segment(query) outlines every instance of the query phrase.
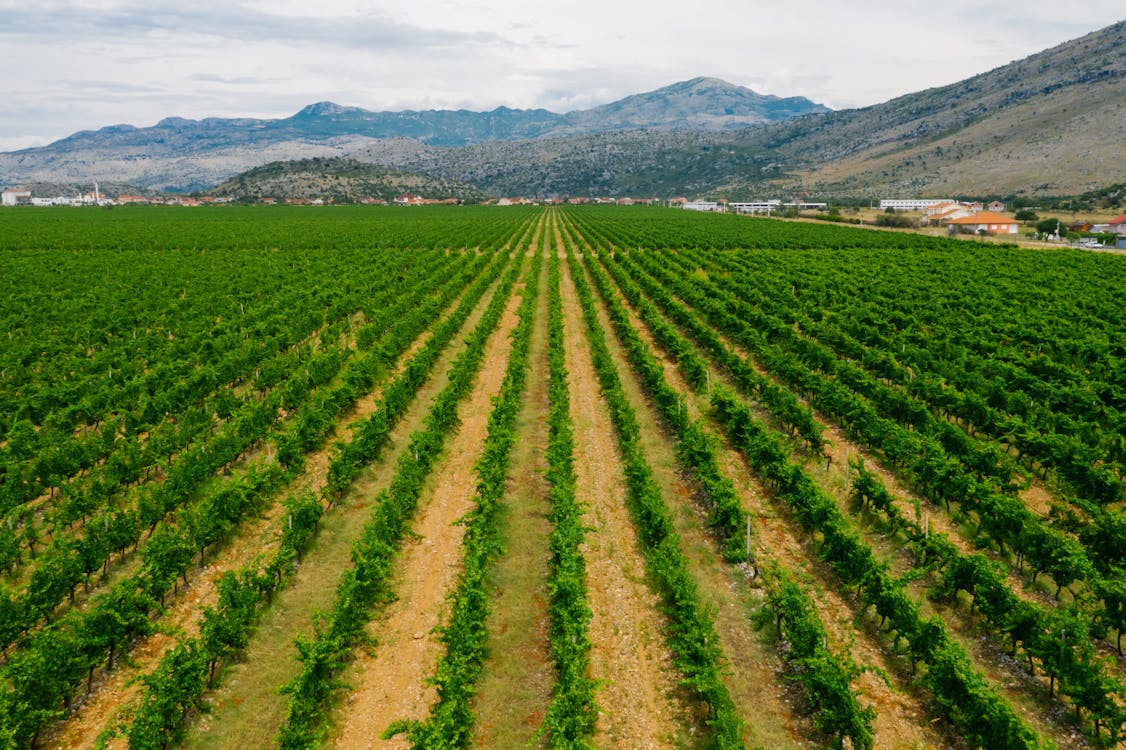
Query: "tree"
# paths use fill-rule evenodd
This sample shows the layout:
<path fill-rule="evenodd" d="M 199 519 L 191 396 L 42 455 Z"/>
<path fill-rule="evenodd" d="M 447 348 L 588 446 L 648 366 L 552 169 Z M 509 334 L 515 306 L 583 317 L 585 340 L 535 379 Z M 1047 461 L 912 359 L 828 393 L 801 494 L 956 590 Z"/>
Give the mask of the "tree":
<path fill-rule="evenodd" d="M 1049 219 L 1040 220 L 1036 225 L 1036 229 L 1038 233 L 1046 235 L 1058 234 L 1060 238 L 1066 237 L 1068 233 L 1066 225 L 1058 219 Z"/>
<path fill-rule="evenodd" d="M 1026 208 L 1022 208 L 1015 213 L 1014 218 L 1019 221 L 1023 221 L 1032 222 L 1036 221 L 1040 218 L 1037 213 L 1031 209 Z"/>

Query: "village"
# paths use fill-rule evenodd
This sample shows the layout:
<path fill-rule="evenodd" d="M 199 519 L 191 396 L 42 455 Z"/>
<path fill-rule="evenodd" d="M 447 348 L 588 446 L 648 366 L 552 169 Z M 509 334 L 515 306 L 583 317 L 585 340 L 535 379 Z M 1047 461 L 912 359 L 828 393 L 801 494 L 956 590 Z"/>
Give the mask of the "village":
<path fill-rule="evenodd" d="M 1023 223 L 1026 237 L 1047 242 L 1062 242 L 1070 237 L 1073 245 L 1081 247 L 1126 249 L 1126 213 L 1101 221 L 1074 217 L 1068 220 L 1059 218 L 1044 232 L 1041 221 L 1033 232 L 1027 230 L 1039 216 L 1027 208 L 1007 215 L 1005 202 L 960 201 L 950 198 L 884 198 L 866 210 L 851 208 L 847 217 L 829 203 L 800 200 L 762 199 L 744 202 L 685 198 L 583 196 L 536 198 L 517 196 L 506 196 L 482 201 L 484 205 L 510 206 L 560 205 L 662 206 L 692 211 L 831 221 L 933 232 L 937 229 L 951 235 L 963 235 L 1016 238 Z M 91 190 L 50 197 L 33 196 L 28 188 L 7 189 L 0 193 L 0 206 L 15 207 L 160 205 L 186 207 L 230 204 L 238 201 L 228 196 L 209 196 L 120 194 L 112 198 L 102 192 L 95 181 Z M 463 202 L 457 198 L 432 198 L 405 192 L 390 200 L 368 197 L 353 201 L 360 204 L 407 206 L 458 205 Z M 323 206 L 334 204 L 333 198 L 285 197 L 262 197 L 253 202 L 263 205 Z"/>

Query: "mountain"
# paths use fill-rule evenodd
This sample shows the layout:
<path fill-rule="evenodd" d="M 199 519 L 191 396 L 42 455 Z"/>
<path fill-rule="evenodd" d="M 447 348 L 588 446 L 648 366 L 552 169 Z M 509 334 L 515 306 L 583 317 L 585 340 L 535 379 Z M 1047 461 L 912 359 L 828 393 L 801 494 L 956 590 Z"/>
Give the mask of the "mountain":
<path fill-rule="evenodd" d="M 802 115 L 779 123 L 711 131 L 625 130 L 585 136 L 505 144 L 489 143 L 444 151 L 398 148 L 388 153 L 382 143 L 372 143 L 357 152 L 357 158 L 465 179 L 492 193 L 645 195 L 678 193 L 744 199 L 773 195 L 811 195 L 872 198 L 900 195 L 1077 195 L 1126 181 L 1122 144 L 1126 142 L 1126 22 L 1119 23 L 960 82 L 915 93 L 866 108 Z"/>
<path fill-rule="evenodd" d="M 97 179 L 115 179 L 149 187 L 185 190 L 203 189 L 244 170 L 274 161 L 347 155 L 383 140 L 409 138 L 429 146 L 453 148 L 489 142 L 564 137 L 628 128 L 716 130 L 755 123 L 771 122 L 805 113 L 829 110 L 804 98 L 778 99 L 715 79 L 698 78 L 590 110 L 559 114 L 542 109 L 497 108 L 491 111 L 445 110 L 377 112 L 325 102 L 309 105 L 290 117 L 281 119 L 167 118 L 148 128 L 120 125 L 76 133 L 45 147 L 0 154 L 0 184 L 43 180 L 70 182 Z"/>
<path fill-rule="evenodd" d="M 356 159 L 396 168 L 453 178 L 474 184 L 491 195 L 592 195 L 664 197 L 683 193 L 693 195 L 710 192 L 734 179 L 765 181 L 778 174 L 774 154 L 753 144 L 736 143 L 732 134 L 685 130 L 613 130 L 611 131 L 587 135 L 507 142 L 496 141 L 455 149 L 441 149 L 410 141 L 375 141 L 352 153 Z"/>
<path fill-rule="evenodd" d="M 714 131 L 782 121 L 816 112 L 830 112 L 828 108 L 814 103 L 803 97 L 782 98 L 759 94 L 748 88 L 733 85 L 717 78 L 698 77 L 647 93 L 629 96 L 618 101 L 588 110 L 567 114 L 568 127 L 551 131 L 550 135 L 573 135 L 619 129 L 668 128 L 674 125 L 679 129 Z"/>
<path fill-rule="evenodd" d="M 927 194 L 1016 194 L 1065 195 L 1082 193 L 1125 180 L 1126 172 L 1122 143 L 1126 143 L 1126 20 L 1015 62 L 950 85 L 917 92 L 875 106 L 798 119 L 746 135 L 748 143 L 773 150 L 796 179 L 788 183 L 794 190 L 830 194 Z"/>
<path fill-rule="evenodd" d="M 486 197 L 473 186 L 455 180 L 387 168 L 346 158 L 316 158 L 270 163 L 242 173 L 215 187 L 213 193 L 242 201 L 255 201 L 265 197 L 284 198 L 329 199 L 339 202 L 355 202 L 367 198 L 389 201 L 401 194 L 411 192 L 435 199 L 455 198 L 468 201 L 477 201 Z"/>
<path fill-rule="evenodd" d="M 322 101 L 281 120 L 166 119 L 151 128 L 120 126 L 82 132 L 43 148 L 0 154 L 0 182 L 116 180 L 149 187 L 204 189 L 251 168 L 273 161 L 344 156 L 385 167 L 472 185 L 491 195 L 603 194 L 608 195 L 707 195 L 737 199 L 771 195 L 890 196 L 1076 195 L 1126 181 L 1126 22 L 1119 23 L 966 80 L 856 110 L 828 111 L 808 100 L 771 98 L 713 78 L 697 78 L 584 111 L 558 114 L 542 110 L 372 112 Z"/>

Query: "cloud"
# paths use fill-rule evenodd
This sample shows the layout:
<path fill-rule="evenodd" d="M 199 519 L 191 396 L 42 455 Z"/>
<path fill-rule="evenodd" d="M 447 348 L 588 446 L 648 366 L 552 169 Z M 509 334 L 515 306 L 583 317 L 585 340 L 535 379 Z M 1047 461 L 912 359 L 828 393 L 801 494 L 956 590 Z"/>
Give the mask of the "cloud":
<path fill-rule="evenodd" d="M 6 152 L 38 147 L 44 146 L 64 136 L 61 135 L 55 136 L 34 135 L 26 136 L 14 135 L 0 137 L 0 152 Z"/>
<path fill-rule="evenodd" d="M 92 38 L 130 40 L 166 37 L 189 38 L 212 38 L 238 42 L 267 41 L 305 44 L 324 43 L 338 46 L 425 49 L 504 44 L 505 40 L 499 34 L 479 31 L 466 32 L 439 28 L 425 28 L 400 22 L 376 11 L 337 16 L 287 15 L 256 10 L 239 3 L 213 2 L 128 3 L 104 8 L 53 2 L 20 4 L 5 11 L 0 36 L 43 38 L 43 29 L 51 29 L 50 37 L 57 42 Z"/>
<path fill-rule="evenodd" d="M 189 80 L 207 84 L 214 83 L 229 86 L 260 86 L 284 81 L 285 79 L 250 76 L 228 76 L 206 73 L 198 73 L 188 77 Z"/>

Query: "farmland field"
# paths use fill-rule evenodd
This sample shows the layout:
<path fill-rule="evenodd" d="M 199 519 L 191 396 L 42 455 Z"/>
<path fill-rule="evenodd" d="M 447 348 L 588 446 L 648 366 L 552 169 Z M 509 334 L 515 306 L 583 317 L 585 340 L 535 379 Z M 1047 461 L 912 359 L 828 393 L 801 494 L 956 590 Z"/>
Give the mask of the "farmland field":
<path fill-rule="evenodd" d="M 221 748 L 586 748 L 1114 748 L 1126 728 L 1126 313 L 1126 257 L 1070 251 L 1041 251 L 896 233 L 660 209 L 580 207 L 6 209 L 0 219 L 0 748 Z"/>

